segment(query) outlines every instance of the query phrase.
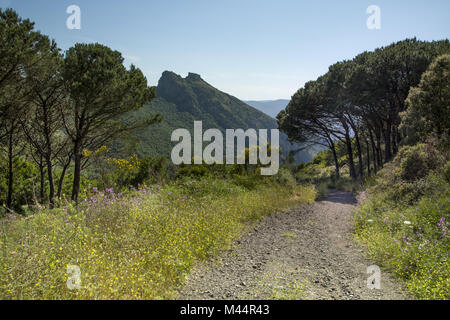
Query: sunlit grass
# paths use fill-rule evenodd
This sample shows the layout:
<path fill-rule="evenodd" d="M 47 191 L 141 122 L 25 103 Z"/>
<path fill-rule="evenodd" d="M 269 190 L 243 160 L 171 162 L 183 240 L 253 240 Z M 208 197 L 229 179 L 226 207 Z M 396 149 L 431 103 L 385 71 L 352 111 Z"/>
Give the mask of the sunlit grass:
<path fill-rule="evenodd" d="M 450 272 L 449 251 L 450 237 L 448 231 L 450 215 L 450 192 L 449 181 L 439 174 L 432 173 L 424 179 L 413 183 L 410 189 L 422 193 L 417 199 L 411 200 L 414 193 L 409 191 L 404 195 L 403 189 L 397 186 L 386 186 L 371 192 L 370 197 L 358 211 L 356 217 L 356 239 L 366 247 L 371 258 L 377 263 L 390 269 L 399 278 L 403 280 L 413 295 L 420 299 L 450 299 Z"/>
<path fill-rule="evenodd" d="M 99 192 L 76 208 L 68 204 L 62 208 L 42 211 L 28 218 L 10 216 L 0 222 L 0 299 L 173 299 L 177 291 L 194 265 L 225 248 L 240 235 L 249 221 L 254 221 L 268 214 L 291 207 L 297 204 L 314 201 L 316 191 L 310 186 L 297 186 L 265 183 L 253 190 L 248 190 L 225 180 L 206 179 L 202 181 L 187 181 L 162 188 L 148 188 L 125 195 L 117 195 L 111 190 Z M 67 265 L 78 265 L 81 271 L 81 290 L 68 290 L 66 283 L 68 278 Z"/>
<path fill-rule="evenodd" d="M 282 236 L 286 238 L 296 238 L 297 236 L 298 235 L 294 232 L 284 232 Z"/>

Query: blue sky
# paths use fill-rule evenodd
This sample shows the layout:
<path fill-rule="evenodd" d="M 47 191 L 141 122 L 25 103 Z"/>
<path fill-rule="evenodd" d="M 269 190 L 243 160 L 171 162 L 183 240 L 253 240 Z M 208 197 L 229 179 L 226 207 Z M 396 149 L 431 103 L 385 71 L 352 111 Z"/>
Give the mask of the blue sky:
<path fill-rule="evenodd" d="M 1 8 L 12 7 L 23 17 L 36 21 L 36 28 L 55 39 L 64 51 L 77 42 L 99 42 L 123 53 L 127 64 L 132 63 L 142 69 L 151 85 L 156 85 L 161 73 L 166 69 L 185 76 L 189 72 L 198 73 L 208 82 L 219 89 L 242 99 L 257 100 L 288 98 L 307 81 L 315 79 L 327 71 L 328 66 L 340 60 L 352 58 L 359 53 L 414 36 L 422 40 L 437 40 L 449 38 L 450 28 L 450 0 L 409 1 L 399 0 L 346 0 L 340 1 L 262 0 L 33 0 L 0 0 Z M 70 30 L 66 28 L 67 13 L 66 8 L 73 3 L 81 8 L 81 30 Z M 366 26 L 367 15 L 366 10 L 369 5 L 378 5 L 381 10 L 381 30 L 369 30 Z"/>

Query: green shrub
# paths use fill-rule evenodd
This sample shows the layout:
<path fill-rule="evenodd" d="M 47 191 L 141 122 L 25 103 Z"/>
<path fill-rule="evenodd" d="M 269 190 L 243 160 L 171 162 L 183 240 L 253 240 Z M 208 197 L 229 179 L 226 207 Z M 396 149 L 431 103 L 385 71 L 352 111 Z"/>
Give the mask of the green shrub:
<path fill-rule="evenodd" d="M 443 175 L 447 181 L 448 182 L 450 183 L 450 161 L 447 161 L 446 165 L 445 166 L 443 171 Z"/>
<path fill-rule="evenodd" d="M 275 178 L 279 183 L 284 184 L 290 184 L 292 185 L 296 183 L 296 180 L 290 169 L 288 168 L 282 167 L 284 168 L 280 168 L 278 172 L 275 176 Z"/>
<path fill-rule="evenodd" d="M 131 187 L 137 188 L 141 185 L 148 184 L 162 183 L 168 181 L 172 175 L 173 168 L 164 157 L 148 157 L 139 159 L 135 154 L 127 159 L 119 159 L 111 158 L 107 159 L 107 163 L 102 165 L 109 165 L 109 170 L 105 173 L 96 174 L 100 176 L 101 184 L 96 186 L 104 189 L 112 187 L 116 190 L 126 191 Z"/>
<path fill-rule="evenodd" d="M 177 177 L 203 177 L 209 174 L 210 173 L 207 167 L 206 166 L 198 165 L 193 165 L 195 166 L 190 166 L 184 167 L 179 169 L 177 173 Z"/>
<path fill-rule="evenodd" d="M 36 204 L 34 200 L 40 201 L 39 197 L 40 183 L 40 174 L 34 163 L 26 160 L 22 157 L 15 157 L 13 161 L 14 173 L 14 177 L 12 205 L 12 209 L 18 212 L 23 212 L 22 206 L 32 205 Z M 4 204 L 6 202 L 8 187 L 8 167 L 5 161 L 0 168 L 0 203 Z"/>
<path fill-rule="evenodd" d="M 450 182 L 447 177 L 448 163 L 443 162 L 444 155 L 435 150 L 427 151 L 427 145 L 419 145 L 414 147 L 404 147 L 395 160 L 384 168 L 377 177 L 377 184 L 368 189 L 368 198 L 364 204 L 359 207 L 355 215 L 355 235 L 359 242 L 366 246 L 370 257 L 378 263 L 390 269 L 401 279 L 406 282 L 409 289 L 419 299 L 450 299 L 450 263 L 448 259 L 450 239 L 448 231 L 450 216 Z"/>
<path fill-rule="evenodd" d="M 400 171 L 399 175 L 401 179 L 408 181 L 413 181 L 424 177 L 431 171 L 442 165 L 444 159 L 437 149 L 430 144 L 417 144 L 419 145 L 402 147 L 396 157 L 395 162 L 399 163 Z"/>
<path fill-rule="evenodd" d="M 323 182 L 316 185 L 317 195 L 317 199 L 320 199 L 325 198 L 328 196 L 329 192 L 329 183 L 325 182 Z"/>
<path fill-rule="evenodd" d="M 242 187 L 248 190 L 252 190 L 256 188 L 259 185 L 264 183 L 264 178 L 260 176 L 257 174 L 250 174 L 252 175 L 242 174 L 244 175 L 235 174 L 232 178 L 233 183 L 238 186 Z"/>
<path fill-rule="evenodd" d="M 210 196 L 221 197 L 239 193 L 246 190 L 242 187 L 225 179 L 216 179 L 212 177 L 208 176 L 198 178 L 184 177 L 179 179 L 173 184 L 167 186 L 166 189 L 171 192 L 182 195 L 187 197 L 191 197 L 193 195 L 198 198 L 208 197 Z"/>

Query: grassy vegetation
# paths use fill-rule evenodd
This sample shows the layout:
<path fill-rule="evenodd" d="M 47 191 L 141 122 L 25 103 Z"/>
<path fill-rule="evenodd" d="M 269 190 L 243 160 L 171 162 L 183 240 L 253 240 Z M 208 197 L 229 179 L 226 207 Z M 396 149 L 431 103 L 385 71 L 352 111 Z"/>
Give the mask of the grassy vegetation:
<path fill-rule="evenodd" d="M 404 282 L 414 296 L 420 299 L 450 299 L 450 272 L 449 251 L 450 237 L 448 231 L 450 223 L 450 162 L 447 148 L 432 138 L 427 142 L 401 148 L 393 161 L 385 164 L 384 168 L 375 176 L 367 177 L 362 185 L 359 181 L 352 181 L 348 174 L 348 168 L 345 164 L 345 159 L 341 159 L 341 176 L 338 180 L 333 177 L 334 169 L 326 151 L 321 152 L 311 163 L 299 165 L 295 176 L 300 183 L 315 184 L 318 198 L 326 197 L 330 188 L 351 192 L 360 192 L 365 190 L 366 198 L 355 214 L 355 236 L 357 241 L 366 247 L 369 258 L 379 265 L 391 271 Z"/>
<path fill-rule="evenodd" d="M 384 168 L 377 177 L 368 183 L 368 199 L 358 210 L 355 217 L 356 231 L 356 239 L 366 247 L 370 258 L 380 265 L 390 269 L 398 277 L 404 281 L 413 295 L 420 299 L 450 299 L 450 274 L 449 249 L 450 239 L 448 231 L 450 216 L 450 162 L 446 162 L 447 157 L 436 149 L 430 144 L 421 144 L 401 149 L 395 160 Z"/>
<path fill-rule="evenodd" d="M 284 284 L 276 287 L 272 289 L 272 296 L 269 298 L 272 300 L 306 300 L 307 298 L 306 292 L 305 285 L 296 280 L 290 281 L 284 279 Z"/>
<path fill-rule="evenodd" d="M 297 181 L 302 184 L 314 184 L 316 187 L 318 199 L 322 199 L 328 196 L 330 188 L 354 193 L 360 189 L 360 182 L 352 180 L 349 175 L 349 170 L 344 158 L 341 162 L 340 177 L 336 178 L 334 174 L 334 168 L 329 157 L 329 150 L 323 150 L 310 162 L 305 164 L 303 163 L 297 167 L 296 176 Z"/>
<path fill-rule="evenodd" d="M 307 292 L 308 282 L 301 277 L 298 271 L 290 269 L 280 261 L 276 263 L 275 272 L 268 272 L 255 282 L 257 292 L 262 292 L 263 300 L 308 300 Z"/>
<path fill-rule="evenodd" d="M 248 189 L 234 179 L 216 179 L 204 177 L 199 179 L 184 178 L 163 187 L 142 188 L 125 194 L 116 194 L 111 188 L 101 192 L 93 190 L 92 195 L 76 208 L 69 204 L 53 210 L 44 209 L 29 216 L 10 215 L 0 221 L 0 299 L 161 299 L 174 298 L 177 290 L 195 263 L 215 254 L 230 245 L 231 241 L 239 236 L 249 222 L 257 220 L 263 216 L 301 203 L 314 201 L 316 194 L 314 187 L 277 182 L 281 177 L 260 179 L 259 183 Z M 81 290 L 68 290 L 66 284 L 69 276 L 67 265 L 78 265 L 81 271 Z"/>

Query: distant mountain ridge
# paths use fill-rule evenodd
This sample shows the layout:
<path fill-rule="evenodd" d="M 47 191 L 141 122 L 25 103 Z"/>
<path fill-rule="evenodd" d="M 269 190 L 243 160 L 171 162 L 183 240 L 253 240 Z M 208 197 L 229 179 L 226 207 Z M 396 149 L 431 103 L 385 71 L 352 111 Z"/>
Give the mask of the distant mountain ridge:
<path fill-rule="evenodd" d="M 281 110 L 285 109 L 288 104 L 289 104 L 290 100 L 286 99 L 279 99 L 275 100 L 268 100 L 254 101 L 256 100 L 242 101 L 245 103 L 257 109 L 274 118 L 276 118 L 276 117 Z"/>
<path fill-rule="evenodd" d="M 134 113 L 133 117 L 144 118 L 151 114 L 160 113 L 163 117 L 163 122 L 140 130 L 134 134 L 137 142 L 137 153 L 141 156 L 164 156 L 170 158 L 171 150 L 175 144 L 170 141 L 173 130 L 180 128 L 185 128 L 192 132 L 194 121 L 203 121 L 203 130 L 211 128 L 217 128 L 223 131 L 227 129 L 277 129 L 277 124 L 275 119 L 236 98 L 213 87 L 202 79 L 200 75 L 190 72 L 186 78 L 169 71 L 164 71 L 156 87 L 157 97 L 152 102 Z M 315 151 L 308 150 L 297 153 L 296 161 L 309 161 L 314 157 Z M 286 135 L 280 134 L 280 146 L 285 154 L 293 148 L 288 141 Z"/>
<path fill-rule="evenodd" d="M 157 97 L 177 106 L 178 111 L 183 112 L 188 112 L 198 120 L 202 120 L 205 127 L 222 129 L 233 128 L 276 128 L 271 118 L 262 112 L 251 107 L 232 96 L 218 90 L 207 83 L 198 74 L 190 73 L 185 79 L 172 72 L 165 71 L 159 81 L 157 88 Z"/>

